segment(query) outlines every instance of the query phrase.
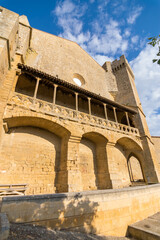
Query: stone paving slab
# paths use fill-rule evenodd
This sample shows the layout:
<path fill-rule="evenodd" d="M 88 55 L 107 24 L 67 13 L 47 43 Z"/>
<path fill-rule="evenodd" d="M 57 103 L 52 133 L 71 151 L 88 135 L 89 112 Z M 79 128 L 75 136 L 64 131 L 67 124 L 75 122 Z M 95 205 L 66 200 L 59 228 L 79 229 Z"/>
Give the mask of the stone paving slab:
<path fill-rule="evenodd" d="M 128 231 L 130 236 L 134 237 L 141 240 L 160 240 L 160 212 L 157 213 L 141 221 L 135 223 L 129 226 Z"/>

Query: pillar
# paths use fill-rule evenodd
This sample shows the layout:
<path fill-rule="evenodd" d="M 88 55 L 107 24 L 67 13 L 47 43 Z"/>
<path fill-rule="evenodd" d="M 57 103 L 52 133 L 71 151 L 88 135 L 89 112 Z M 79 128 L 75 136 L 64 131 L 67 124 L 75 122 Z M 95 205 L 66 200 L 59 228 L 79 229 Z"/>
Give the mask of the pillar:
<path fill-rule="evenodd" d="M 91 115 L 91 98 L 88 97 L 88 103 L 89 111 L 89 115 Z"/>
<path fill-rule="evenodd" d="M 114 142 L 110 142 L 110 140 L 107 144 L 107 148 L 108 164 L 108 168 L 110 177 L 111 185 L 112 189 L 115 189 L 120 187 L 121 185 L 121 179 L 118 179 L 117 174 L 118 169 L 116 167 L 116 163 L 115 165 L 117 157 L 115 150 L 115 147 L 116 143 Z"/>
<path fill-rule="evenodd" d="M 54 84 L 54 88 L 53 99 L 53 104 L 55 105 L 56 104 L 56 100 L 57 90 L 58 85 Z"/>
<path fill-rule="evenodd" d="M 107 104 L 103 103 L 104 107 L 104 111 L 106 120 L 108 120 L 107 110 L 106 105 Z"/>
<path fill-rule="evenodd" d="M 37 95 L 39 84 L 40 78 L 37 78 L 36 87 L 35 86 L 34 96 L 34 100 L 37 96 Z"/>
<path fill-rule="evenodd" d="M 67 160 L 67 164 L 68 182 L 68 192 L 77 192 L 82 191 L 82 184 L 81 177 L 81 173 L 79 169 L 79 145 L 81 138 L 80 136 L 75 136 L 71 135 L 68 142 L 68 147 Z"/>
<path fill-rule="evenodd" d="M 78 111 L 78 94 L 79 93 L 75 92 L 76 102 L 76 111 Z"/>
<path fill-rule="evenodd" d="M 115 121 L 118 123 L 116 111 L 116 108 L 114 106 L 113 109 L 114 113 Z"/>
<path fill-rule="evenodd" d="M 130 126 L 129 117 L 128 116 L 128 112 L 125 112 L 127 122 L 128 126 Z"/>

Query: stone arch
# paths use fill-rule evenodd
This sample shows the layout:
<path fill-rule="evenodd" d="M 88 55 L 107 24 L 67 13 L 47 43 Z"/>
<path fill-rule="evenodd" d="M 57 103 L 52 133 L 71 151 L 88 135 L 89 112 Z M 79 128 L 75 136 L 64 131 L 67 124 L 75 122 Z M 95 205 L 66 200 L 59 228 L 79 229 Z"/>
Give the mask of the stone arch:
<path fill-rule="evenodd" d="M 143 179 L 145 179 L 144 172 L 144 157 L 143 150 L 140 144 L 134 140 L 128 137 L 123 137 L 119 139 L 118 139 L 115 146 L 119 151 L 117 154 L 117 157 L 119 153 L 119 159 L 121 154 L 121 159 L 123 162 L 123 166 L 119 167 L 123 169 L 123 172 L 121 169 L 122 176 L 119 178 L 123 179 L 124 174 L 125 176 L 126 182 L 129 186 L 130 185 L 132 181 L 131 180 L 131 173 L 128 165 L 128 161 L 132 155 L 133 156 L 139 161 L 140 165 L 142 171 Z M 137 165 L 138 167 L 138 164 Z"/>
<path fill-rule="evenodd" d="M 138 183 L 145 182 L 144 175 L 141 162 L 138 157 L 134 153 L 130 153 L 127 160 L 129 175 L 130 175 L 130 179 L 132 183 Z"/>
<path fill-rule="evenodd" d="M 83 134 L 79 147 L 80 169 L 82 180 L 83 190 L 105 189 L 110 188 L 111 188 L 111 184 L 109 174 L 108 167 L 107 154 L 106 149 L 107 139 L 102 135 L 98 133 L 94 132 L 88 132 L 84 134 Z"/>
<path fill-rule="evenodd" d="M 67 145 L 70 134 L 69 130 L 68 130 L 59 124 L 41 117 L 17 116 L 10 118 L 4 120 L 7 122 L 9 129 L 9 134 L 4 134 L 5 144 L 2 148 L 2 152 L 6 149 L 12 149 L 8 155 L 8 161 L 13 158 L 12 162 L 16 162 L 20 172 L 23 173 L 23 170 L 26 171 L 25 162 L 29 165 L 29 161 L 33 165 L 28 168 L 32 168 L 33 175 L 37 175 L 40 182 L 38 187 L 36 182 L 36 188 L 33 187 L 33 181 L 28 180 L 32 188 L 28 189 L 28 194 L 46 193 L 61 192 L 66 192 L 68 188 L 67 183 Z M 18 174 L 21 175 L 21 179 L 17 177 L 16 183 L 20 183 L 26 179 L 22 174 Z M 6 181 L 13 181 L 15 180 L 8 176 L 4 179 L 4 174 L 3 178 L 6 184 L 11 183 Z M 20 155 L 22 158 L 22 163 L 18 162 L 17 159 L 20 159 Z M 39 160 L 39 164 L 36 170 L 36 163 L 37 165 Z M 18 146 L 22 143 L 22 148 Z M 29 169 L 30 173 L 30 179 L 31 177 L 31 172 Z M 33 151 L 33 154 L 29 153 Z M 33 176 L 32 179 L 35 180 Z M 12 140 L 15 139 L 15 142 Z M 11 144 L 11 146 L 7 144 Z M 49 187 L 43 186 L 45 185 Z"/>

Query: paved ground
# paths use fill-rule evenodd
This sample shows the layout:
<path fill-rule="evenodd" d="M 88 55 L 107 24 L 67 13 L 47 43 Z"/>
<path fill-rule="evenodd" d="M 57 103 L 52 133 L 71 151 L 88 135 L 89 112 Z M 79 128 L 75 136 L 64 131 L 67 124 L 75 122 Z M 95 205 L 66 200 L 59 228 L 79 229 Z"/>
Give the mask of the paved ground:
<path fill-rule="evenodd" d="M 129 226 L 129 231 L 132 236 L 137 238 L 140 239 L 160 239 L 160 212 L 157 213 L 141 221 L 135 223 Z"/>
<path fill-rule="evenodd" d="M 8 240 L 129 240 L 129 238 L 109 237 L 98 236 L 89 234 L 86 234 L 74 232 L 61 231 L 47 230 L 46 228 L 42 227 L 24 224 L 11 224 L 10 227 L 10 234 Z"/>

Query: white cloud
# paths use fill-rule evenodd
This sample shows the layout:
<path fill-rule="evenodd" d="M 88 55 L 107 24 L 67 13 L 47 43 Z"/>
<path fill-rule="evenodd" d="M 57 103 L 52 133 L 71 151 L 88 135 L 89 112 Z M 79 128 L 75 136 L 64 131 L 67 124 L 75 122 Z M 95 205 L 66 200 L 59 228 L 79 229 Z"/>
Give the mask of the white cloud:
<path fill-rule="evenodd" d="M 112 62 L 114 59 L 115 58 L 111 58 L 105 55 L 101 55 L 97 54 L 92 57 L 102 66 L 106 61 L 108 61 Z"/>
<path fill-rule="evenodd" d="M 75 10 L 75 5 L 70 1 L 69 0 L 65 0 L 62 4 L 62 2 L 58 4 L 55 10 L 55 12 L 57 16 L 61 16 L 65 14 L 73 12 L 74 8 Z"/>
<path fill-rule="evenodd" d="M 128 45 L 128 40 L 123 38 L 118 22 L 113 20 L 110 20 L 108 24 L 104 27 L 104 32 L 102 33 L 92 35 L 89 43 L 88 44 L 88 49 L 92 52 L 94 48 L 96 51 L 96 53 L 103 54 L 109 54 L 113 55 L 118 52 L 124 53 L 127 49 Z"/>
<path fill-rule="evenodd" d="M 160 103 L 160 67 L 156 63 L 152 64 L 152 59 L 155 58 L 156 54 L 158 50 L 155 46 L 155 48 L 151 47 L 153 46 L 147 45 L 134 60 L 130 62 L 131 65 L 135 75 L 136 86 L 137 86 L 138 91 L 142 104 L 145 115 L 146 114 L 149 127 L 150 131 L 152 135 L 160 135 Z"/>
<path fill-rule="evenodd" d="M 73 36 L 78 34 L 82 31 L 83 23 L 80 19 L 83 15 L 85 11 L 85 5 L 84 5 L 80 8 L 76 5 L 70 0 L 66 0 L 64 1 L 60 1 L 57 5 L 54 11 L 51 12 L 56 15 L 58 19 L 58 25 L 62 27 L 63 31 L 63 32 L 61 35 L 62 37 L 67 38 L 70 36 L 73 37 Z M 71 38 L 70 40 L 72 40 Z"/>
<path fill-rule="evenodd" d="M 124 33 L 125 38 L 126 37 L 128 37 L 132 34 L 131 33 L 129 29 L 126 29 Z"/>
<path fill-rule="evenodd" d="M 137 17 L 141 14 L 143 8 L 141 7 L 137 7 L 139 8 L 135 8 L 130 14 L 130 15 L 127 19 L 128 24 L 132 24 L 136 21 Z"/>
<path fill-rule="evenodd" d="M 135 44 L 138 42 L 139 38 L 137 35 L 135 37 L 134 35 L 131 39 L 131 41 L 134 45 Z"/>

